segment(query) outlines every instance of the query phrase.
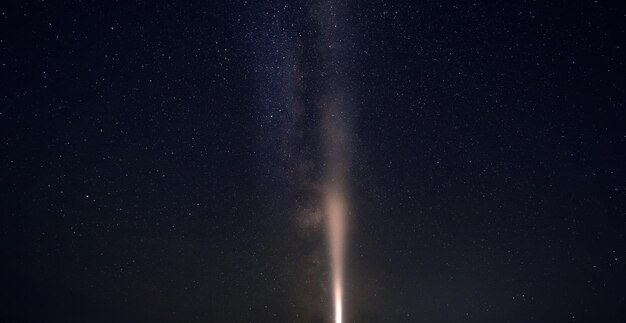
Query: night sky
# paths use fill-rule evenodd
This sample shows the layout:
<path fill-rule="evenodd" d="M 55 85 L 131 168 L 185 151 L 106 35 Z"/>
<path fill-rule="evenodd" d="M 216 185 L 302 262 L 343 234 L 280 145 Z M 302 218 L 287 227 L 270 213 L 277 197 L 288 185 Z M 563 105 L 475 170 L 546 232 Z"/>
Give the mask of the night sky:
<path fill-rule="evenodd" d="M 626 76 L 625 71 L 626 10 L 615 1 L 305 1 L 40 1 L 7 1 L 0 4 L 0 271 L 2 290 L 1 322 L 331 322 L 333 309 L 327 219 L 323 206 L 329 182 L 346 190 L 347 227 L 344 322 L 626 322 Z"/>

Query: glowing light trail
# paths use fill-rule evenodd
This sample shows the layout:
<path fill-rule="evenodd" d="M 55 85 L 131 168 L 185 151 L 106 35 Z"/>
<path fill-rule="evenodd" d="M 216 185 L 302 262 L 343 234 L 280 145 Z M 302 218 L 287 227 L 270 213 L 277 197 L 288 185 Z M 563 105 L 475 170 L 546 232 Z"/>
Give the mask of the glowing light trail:
<path fill-rule="evenodd" d="M 346 121 L 343 117 L 344 100 L 340 95 L 332 95 L 322 106 L 325 113 L 323 126 L 325 139 L 326 161 L 326 177 L 324 189 L 324 210 L 326 221 L 329 251 L 334 311 L 334 323 L 342 323 L 344 314 L 344 299 L 346 248 L 348 217 L 348 206 L 346 188 L 348 145 L 348 132 Z"/>
<path fill-rule="evenodd" d="M 345 199 L 341 187 L 337 187 L 337 183 L 333 183 L 327 191 L 326 204 L 326 212 L 327 216 L 331 261 L 331 270 L 333 285 L 333 293 L 335 312 L 335 323 L 341 323 L 343 313 L 343 294 L 345 257 L 346 221 Z"/>

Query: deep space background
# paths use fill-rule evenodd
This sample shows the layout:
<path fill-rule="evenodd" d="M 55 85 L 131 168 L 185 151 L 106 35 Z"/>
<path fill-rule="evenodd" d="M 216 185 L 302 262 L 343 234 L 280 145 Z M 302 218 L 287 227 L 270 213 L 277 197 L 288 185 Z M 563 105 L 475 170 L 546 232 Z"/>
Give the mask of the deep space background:
<path fill-rule="evenodd" d="M 349 154 L 350 228 L 346 291 L 346 322 L 626 322 L 626 285 L 626 90 L 624 58 L 626 11 L 620 1 L 247 1 L 10 1 L 0 4 L 0 271 L 2 289 L 1 322 L 330 322 L 327 262 L 323 234 L 315 209 L 319 201 L 316 188 L 325 164 L 320 155 L 320 102 L 328 93 L 342 97 L 341 117 L 350 137 Z"/>

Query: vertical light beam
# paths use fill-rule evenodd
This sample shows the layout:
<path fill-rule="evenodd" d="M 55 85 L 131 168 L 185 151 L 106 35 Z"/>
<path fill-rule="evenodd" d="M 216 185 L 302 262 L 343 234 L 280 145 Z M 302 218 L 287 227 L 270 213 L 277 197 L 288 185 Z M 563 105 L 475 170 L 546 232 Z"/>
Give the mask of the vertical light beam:
<path fill-rule="evenodd" d="M 339 182 L 333 181 L 327 189 L 326 206 L 330 252 L 331 264 L 331 274 L 335 312 L 335 323 L 341 323 L 343 313 L 343 295 L 345 255 L 346 223 L 345 197 L 341 186 Z"/>
<path fill-rule="evenodd" d="M 334 323 L 342 323 L 345 312 L 345 271 L 349 205 L 347 180 L 350 149 L 350 134 L 348 106 L 348 89 L 346 81 L 348 75 L 344 58 L 347 48 L 343 25 L 346 19 L 342 19 L 343 3 L 335 0 L 322 0 L 318 8 L 318 22 L 322 33 L 320 47 L 323 61 L 320 75 L 325 84 L 322 95 L 319 102 L 322 120 L 322 138 L 325 156 L 324 211 L 326 219 L 331 274 L 334 311 Z"/>
<path fill-rule="evenodd" d="M 322 106 L 325 112 L 323 125 L 326 156 L 326 177 L 324 189 L 324 211 L 326 218 L 327 231 L 330 261 L 334 312 L 334 323 L 342 323 L 344 312 L 344 301 L 346 248 L 348 217 L 347 213 L 348 207 L 346 188 L 348 144 L 346 120 L 343 116 L 344 101 L 341 95 L 330 95 L 328 100 Z"/>

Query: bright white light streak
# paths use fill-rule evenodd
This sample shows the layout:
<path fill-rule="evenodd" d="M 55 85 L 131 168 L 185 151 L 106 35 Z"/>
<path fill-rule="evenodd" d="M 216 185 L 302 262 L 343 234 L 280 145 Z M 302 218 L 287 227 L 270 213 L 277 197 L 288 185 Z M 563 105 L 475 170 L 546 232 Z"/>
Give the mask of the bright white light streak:
<path fill-rule="evenodd" d="M 346 240 L 346 200 L 340 183 L 334 182 L 327 188 L 326 203 L 326 209 L 330 251 L 334 306 L 335 307 L 334 316 L 335 323 L 341 323 L 343 314 L 343 297 L 344 275 Z"/>

